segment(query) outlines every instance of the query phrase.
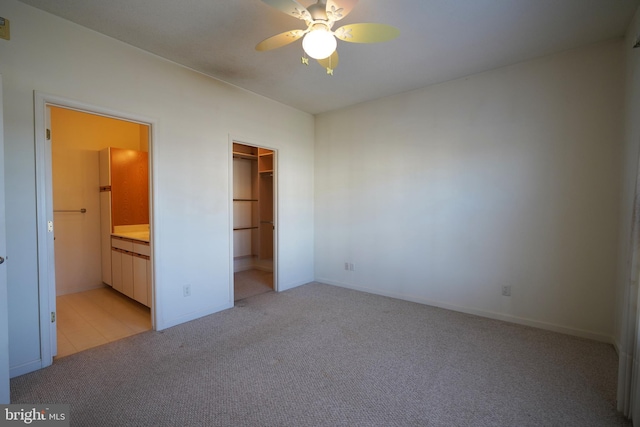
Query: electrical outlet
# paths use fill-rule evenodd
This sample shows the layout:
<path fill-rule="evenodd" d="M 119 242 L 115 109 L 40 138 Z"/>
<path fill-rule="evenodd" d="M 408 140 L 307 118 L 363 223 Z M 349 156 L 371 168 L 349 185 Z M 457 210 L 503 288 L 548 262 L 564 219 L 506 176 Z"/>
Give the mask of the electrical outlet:
<path fill-rule="evenodd" d="M 183 296 L 185 297 L 189 297 L 191 294 L 191 285 L 189 284 L 183 286 Z"/>
<path fill-rule="evenodd" d="M 506 286 L 502 286 L 502 295 L 505 296 L 511 296 L 511 285 L 504 285 Z"/>
<path fill-rule="evenodd" d="M 344 269 L 348 271 L 349 269 L 349 264 L 350 263 L 346 262 L 344 264 Z"/>
<path fill-rule="evenodd" d="M 355 268 L 353 263 L 349 263 L 349 271 L 355 271 Z"/>

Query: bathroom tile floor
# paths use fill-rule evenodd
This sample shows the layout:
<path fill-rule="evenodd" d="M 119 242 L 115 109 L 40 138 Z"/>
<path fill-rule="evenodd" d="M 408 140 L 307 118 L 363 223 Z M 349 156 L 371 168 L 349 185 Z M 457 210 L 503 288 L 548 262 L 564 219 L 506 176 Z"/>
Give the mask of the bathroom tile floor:
<path fill-rule="evenodd" d="M 102 288 L 57 297 L 57 334 L 58 352 L 56 358 L 62 357 L 145 331 L 152 329 L 150 309 L 143 305 L 108 287 Z"/>
<path fill-rule="evenodd" d="M 273 291 L 273 273 L 254 269 L 234 273 L 234 301 L 238 301 L 246 298 L 264 293 Z"/>

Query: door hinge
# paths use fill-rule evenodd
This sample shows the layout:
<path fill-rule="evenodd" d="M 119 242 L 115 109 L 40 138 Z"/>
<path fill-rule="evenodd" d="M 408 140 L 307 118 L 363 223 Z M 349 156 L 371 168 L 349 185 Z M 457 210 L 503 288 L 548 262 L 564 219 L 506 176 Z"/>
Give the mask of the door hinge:
<path fill-rule="evenodd" d="M 46 139 L 49 140 L 51 139 L 51 131 L 50 129 L 46 129 Z"/>
<path fill-rule="evenodd" d="M 56 320 L 56 314 L 55 312 L 51 312 L 51 323 L 54 323 Z"/>
<path fill-rule="evenodd" d="M 53 232 L 53 221 L 49 220 L 47 223 L 47 231 L 51 233 Z"/>

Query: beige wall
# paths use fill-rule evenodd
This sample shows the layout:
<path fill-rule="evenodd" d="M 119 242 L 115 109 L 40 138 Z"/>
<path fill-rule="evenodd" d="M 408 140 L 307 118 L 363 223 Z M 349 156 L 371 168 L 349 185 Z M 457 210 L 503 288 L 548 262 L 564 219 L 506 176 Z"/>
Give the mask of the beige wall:
<path fill-rule="evenodd" d="M 620 39 L 510 66 L 321 115 L 316 120 L 315 182 L 316 280 L 458 310 L 604 340 L 612 341 L 620 197 L 623 94 L 623 51 Z M 501 286 L 512 286 L 512 297 L 501 296 Z M 353 263 L 356 271 L 344 271 L 345 262 Z"/>
<path fill-rule="evenodd" d="M 148 147 L 148 126 L 51 106 L 53 196 L 55 233 L 55 254 L 56 294 L 60 295 L 92 289 L 103 286 L 101 278 L 100 213 L 98 171 L 98 152 L 104 148 L 111 147 L 147 151 Z M 73 212 L 55 212 L 55 210 L 76 210 L 83 208 L 88 209 L 85 214 Z"/>
<path fill-rule="evenodd" d="M 153 123 L 154 136 L 151 145 L 152 173 L 155 304 L 156 326 L 162 329 L 233 306 L 231 283 L 232 261 L 230 191 L 230 138 L 277 149 L 279 156 L 279 221 L 278 236 L 280 289 L 285 290 L 313 280 L 313 116 L 203 75 L 13 0 L 2 0 L 2 16 L 11 21 L 11 40 L 0 43 L 0 73 L 3 77 L 4 97 L 7 251 L 12 261 L 7 267 L 9 299 L 9 329 L 11 375 L 17 375 L 35 369 L 41 364 L 39 296 L 34 129 L 34 90 L 114 111 L 149 118 Z M 191 297 L 184 297 L 182 290 L 185 284 L 191 285 Z"/>

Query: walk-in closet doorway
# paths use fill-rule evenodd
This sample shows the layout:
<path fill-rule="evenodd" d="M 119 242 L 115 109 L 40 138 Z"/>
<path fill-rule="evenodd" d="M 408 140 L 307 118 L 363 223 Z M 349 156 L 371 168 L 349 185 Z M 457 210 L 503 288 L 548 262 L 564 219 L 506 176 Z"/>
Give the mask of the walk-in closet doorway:
<path fill-rule="evenodd" d="M 277 291 L 276 232 L 277 193 L 276 188 L 277 166 L 275 150 L 232 141 L 232 238 L 233 300 L 236 302 L 251 296 L 273 291 Z"/>

